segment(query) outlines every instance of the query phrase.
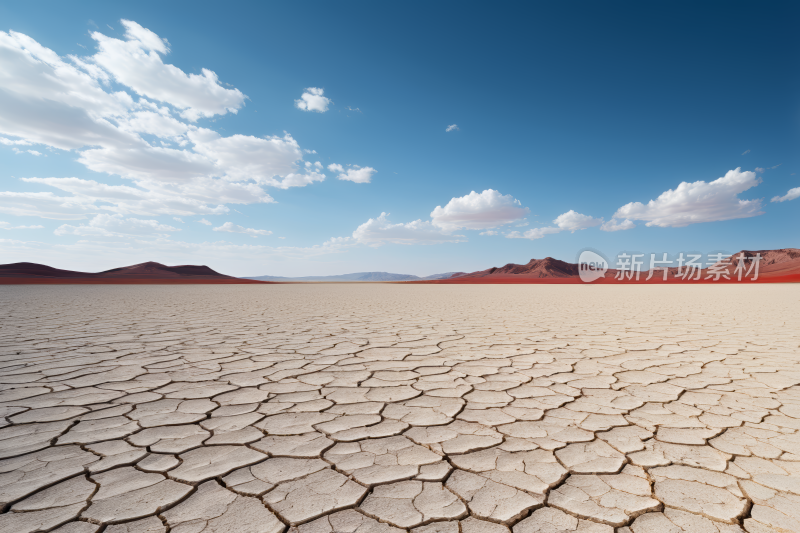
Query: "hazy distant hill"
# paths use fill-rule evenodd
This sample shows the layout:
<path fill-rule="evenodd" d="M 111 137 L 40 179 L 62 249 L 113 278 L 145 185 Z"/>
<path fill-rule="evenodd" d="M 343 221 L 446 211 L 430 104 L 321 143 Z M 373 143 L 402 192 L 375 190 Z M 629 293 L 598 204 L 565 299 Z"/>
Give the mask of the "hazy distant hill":
<path fill-rule="evenodd" d="M 399 274 L 384 272 L 361 272 L 341 275 L 325 276 L 291 277 L 267 276 L 248 277 L 244 279 L 249 279 L 261 281 L 294 282 L 364 282 L 409 281 L 432 280 L 450 278 L 456 272 L 451 272 L 422 277 L 413 275 Z"/>

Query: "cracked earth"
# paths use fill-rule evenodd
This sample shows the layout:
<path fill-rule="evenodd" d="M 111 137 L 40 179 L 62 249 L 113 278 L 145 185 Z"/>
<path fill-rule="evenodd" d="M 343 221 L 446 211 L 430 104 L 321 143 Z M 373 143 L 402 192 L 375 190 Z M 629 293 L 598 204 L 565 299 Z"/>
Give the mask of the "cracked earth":
<path fill-rule="evenodd" d="M 75 286 L 0 287 L 0 533 L 284 533 L 612 533 L 755 533 L 800 532 L 800 286 L 456 286 L 327 284 L 260 286 Z"/>

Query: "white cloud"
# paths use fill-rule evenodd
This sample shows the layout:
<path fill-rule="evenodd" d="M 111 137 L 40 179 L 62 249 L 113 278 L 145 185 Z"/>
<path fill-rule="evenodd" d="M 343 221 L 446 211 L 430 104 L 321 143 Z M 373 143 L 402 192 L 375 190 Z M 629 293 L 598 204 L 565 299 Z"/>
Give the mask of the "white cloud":
<path fill-rule="evenodd" d="M 560 229 L 570 231 L 574 233 L 575 231 L 597 226 L 603 224 L 603 218 L 598 219 L 571 210 L 560 215 L 553 221 Z"/>
<path fill-rule="evenodd" d="M 359 183 L 371 183 L 371 178 L 377 171 L 371 167 L 354 167 L 349 169 L 345 172 L 338 175 L 338 179 Z"/>
<path fill-rule="evenodd" d="M 332 102 L 328 97 L 323 96 L 324 90 L 320 88 L 312 87 L 308 87 L 298 100 L 295 100 L 295 106 L 302 110 L 322 113 L 327 111 L 329 106 Z"/>
<path fill-rule="evenodd" d="M 177 217 L 173 217 L 173 219 L 181 223 L 185 223 L 184 222 L 181 218 Z"/>
<path fill-rule="evenodd" d="M 758 216 L 762 214 L 762 204 L 760 199 L 750 200 L 739 199 L 738 195 L 747 190 L 758 185 L 761 181 L 754 172 L 738 169 L 727 171 L 725 176 L 711 182 L 697 181 L 692 183 L 682 182 L 675 190 L 671 189 L 661 194 L 658 198 L 647 203 L 633 202 L 618 209 L 613 218 L 647 221 L 647 226 L 672 227 L 682 227 L 696 223 L 720 221 Z"/>
<path fill-rule="evenodd" d="M 211 227 L 212 223 L 204 218 L 198 221 L 197 222 Z"/>
<path fill-rule="evenodd" d="M 181 110 L 181 116 L 191 121 L 237 111 L 244 103 L 246 96 L 236 89 L 227 89 L 221 86 L 214 71 L 203 68 L 201 75 L 185 73 L 175 66 L 163 63 L 161 56 L 169 53 L 168 42 L 149 30 L 132 21 L 122 20 L 126 41 L 108 37 L 98 32 L 92 32 L 91 36 L 98 44 L 99 51 L 90 59 L 118 82 L 129 87 L 139 95 L 167 103 Z"/>
<path fill-rule="evenodd" d="M 757 167 L 753 170 L 758 173 L 764 173 L 766 169 L 761 167 Z"/>
<path fill-rule="evenodd" d="M 776 196 L 772 198 L 771 202 L 781 202 L 788 201 L 800 198 L 800 187 L 790 189 L 784 196 Z"/>
<path fill-rule="evenodd" d="M 611 232 L 633 229 L 635 225 L 630 219 L 626 219 L 621 222 L 613 218 L 602 225 L 600 228 L 602 231 Z"/>
<path fill-rule="evenodd" d="M 446 132 L 457 131 L 461 130 L 460 129 L 456 124 L 451 124 L 453 125 L 448 125 L 446 128 Z"/>
<path fill-rule="evenodd" d="M 522 238 L 532 240 L 540 239 L 549 234 L 556 234 L 564 230 L 560 228 L 554 227 L 545 227 L 541 228 L 534 228 L 524 232 L 514 231 L 506 234 L 506 238 Z"/>
<path fill-rule="evenodd" d="M 137 187 L 104 184 L 95 181 L 76 178 L 22 178 L 23 182 L 42 184 L 67 192 L 70 196 L 58 196 L 50 192 L 0 192 L 0 212 L 18 215 L 25 215 L 64 220 L 85 218 L 89 215 L 108 212 L 129 215 L 157 216 L 162 215 L 181 216 L 228 213 L 229 208 L 222 204 L 240 204 L 271 203 L 275 200 L 254 183 L 233 183 L 222 180 L 200 179 L 184 183 L 164 183 L 148 181 L 136 182 Z"/>
<path fill-rule="evenodd" d="M 11 148 L 15 154 L 16 155 L 20 155 L 26 153 L 28 153 L 35 156 L 41 156 L 42 154 L 43 153 L 33 150 L 21 150 L 15 147 Z"/>
<path fill-rule="evenodd" d="M 243 181 L 251 179 L 262 185 L 284 188 L 282 177 L 298 173 L 297 162 L 303 158 L 298 143 L 290 136 L 261 138 L 242 135 L 223 137 L 211 130 L 203 128 L 192 128 L 184 137 L 193 145 L 191 150 L 145 145 L 122 149 L 111 146 L 84 150 L 78 161 L 92 170 L 133 179 L 141 179 L 176 182 L 184 182 L 199 178 L 221 177 L 228 181 Z"/>
<path fill-rule="evenodd" d="M 240 233 L 250 235 L 254 237 L 254 238 L 260 235 L 263 236 L 271 235 L 273 231 L 263 230 L 259 230 L 250 228 L 246 228 L 232 223 L 233 222 L 225 222 L 222 226 L 214 228 L 213 227 L 213 231 L 233 233 Z"/>
<path fill-rule="evenodd" d="M 276 179 L 270 184 L 278 188 L 285 189 L 292 187 L 302 187 L 317 181 L 324 181 L 325 175 L 314 171 L 304 174 L 294 173 L 288 174 L 280 180 Z"/>
<path fill-rule="evenodd" d="M 134 218 L 125 218 L 121 215 L 98 214 L 87 224 L 76 226 L 65 224 L 56 229 L 54 233 L 59 236 L 68 235 L 74 235 L 88 237 L 115 237 L 138 236 L 165 236 L 171 232 L 180 231 L 180 229 L 160 223 L 156 220 L 146 220 Z"/>
<path fill-rule="evenodd" d="M 752 150 L 749 149 L 745 150 L 742 154 L 742 155 L 746 155 L 746 154 L 750 153 L 750 151 Z"/>
<path fill-rule="evenodd" d="M 536 228 L 531 229 L 524 232 L 514 231 L 506 234 L 506 238 L 523 238 L 533 240 L 540 239 L 547 235 L 559 233 L 563 231 L 569 231 L 573 232 L 597 226 L 603 224 L 603 218 L 596 218 L 578 213 L 573 210 L 571 210 L 558 216 L 553 222 L 555 226 Z"/>
<path fill-rule="evenodd" d="M 13 140 L 2 137 L 0 137 L 0 144 L 7 145 L 7 146 L 20 145 L 28 145 L 32 144 L 30 142 L 23 139 L 17 140 Z"/>
<path fill-rule="evenodd" d="M 388 213 L 382 213 L 379 217 L 370 219 L 361 225 L 353 232 L 352 237 L 356 242 L 372 246 L 379 246 L 386 243 L 401 244 L 431 244 L 463 242 L 465 237 L 458 235 L 452 235 L 434 226 L 428 221 L 417 220 L 409 223 L 402 223 L 392 224 L 388 219 Z"/>
<path fill-rule="evenodd" d="M 0 221 L 0 229 L 8 230 L 23 229 L 42 229 L 45 227 L 40 225 L 36 225 L 24 226 L 26 225 L 12 226 L 9 222 Z"/>
<path fill-rule="evenodd" d="M 494 236 L 499 234 L 499 232 L 494 230 L 486 230 L 488 231 L 480 232 L 479 235 L 488 236 Z"/>
<path fill-rule="evenodd" d="M 106 92 L 92 75 L 63 60 L 55 53 L 24 34 L 0 31 L 0 86 L 3 90 L 0 94 L 0 133 L 14 137 L 19 137 L 31 143 L 46 145 L 61 149 L 76 149 L 87 145 L 106 144 L 122 147 L 139 143 L 136 137 L 121 131 L 109 121 L 124 115 L 134 106 L 133 100 L 125 91 Z"/>
<path fill-rule="evenodd" d="M 360 167 L 356 165 L 347 165 L 352 168 L 346 169 L 341 165 L 336 163 L 332 163 L 327 166 L 328 171 L 339 173 L 338 179 L 342 180 L 351 181 L 357 183 L 371 183 L 371 178 L 377 171 L 371 167 Z"/>
<path fill-rule="evenodd" d="M 528 215 L 530 209 L 522 207 L 520 202 L 509 195 L 503 195 L 496 190 L 488 189 L 479 194 L 474 191 L 465 196 L 452 198 L 445 207 L 438 206 L 431 212 L 432 224 L 447 231 L 454 231 L 458 229 L 490 229 L 522 220 Z"/>
<path fill-rule="evenodd" d="M 92 33 L 99 49 L 93 56 L 64 58 L 22 33 L 0 33 L 0 144 L 14 146 L 37 144 L 77 152 L 77 160 L 91 170 L 134 180 L 137 188 L 116 186 L 103 190 L 104 185 L 88 180 L 48 178 L 47 185 L 67 190 L 82 181 L 81 190 L 70 196 L 56 196 L 50 193 L 0 193 L 0 212 L 69 219 L 105 212 L 144 215 L 220 214 L 228 211 L 225 203 L 264 203 L 275 202 L 261 187 L 285 188 L 303 186 L 326 179 L 320 165 L 304 168 L 302 149 L 290 135 L 259 137 L 244 135 L 223 136 L 213 130 L 194 125 L 190 121 L 236 111 L 243 105 L 245 97 L 239 90 L 223 88 L 212 71 L 189 75 L 161 60 L 170 51 L 167 41 L 135 22 L 123 21 L 126 37 L 122 40 Z M 42 150 L 29 150 L 32 155 L 42 155 Z"/>

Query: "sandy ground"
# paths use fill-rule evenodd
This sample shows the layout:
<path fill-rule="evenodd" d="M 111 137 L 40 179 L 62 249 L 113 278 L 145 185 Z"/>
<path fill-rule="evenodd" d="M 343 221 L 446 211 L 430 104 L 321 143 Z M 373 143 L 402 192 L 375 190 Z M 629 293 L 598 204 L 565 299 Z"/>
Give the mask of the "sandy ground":
<path fill-rule="evenodd" d="M 252 286 L 0 286 L 0 533 L 55 531 L 62 533 L 277 533 L 290 528 L 301 533 L 386 533 L 407 530 L 430 533 L 687 532 L 800 532 L 800 285 L 720 286 L 489 286 L 319 284 Z"/>

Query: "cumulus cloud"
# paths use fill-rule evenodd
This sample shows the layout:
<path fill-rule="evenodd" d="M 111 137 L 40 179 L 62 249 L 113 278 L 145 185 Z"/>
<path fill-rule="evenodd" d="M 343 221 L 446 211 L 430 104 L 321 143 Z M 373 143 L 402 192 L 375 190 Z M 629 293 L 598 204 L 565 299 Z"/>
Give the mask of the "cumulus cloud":
<path fill-rule="evenodd" d="M 456 124 L 451 124 L 453 125 L 448 125 L 446 128 L 446 132 L 457 131 L 461 130 L 460 129 Z"/>
<path fill-rule="evenodd" d="M 185 223 L 184 222 L 181 218 L 177 217 L 173 217 L 173 219 L 181 223 Z"/>
<path fill-rule="evenodd" d="M 213 72 L 205 68 L 201 74 L 188 74 L 162 60 L 170 51 L 169 42 L 133 21 L 122 21 L 126 33 L 122 40 L 94 32 L 90 34 L 97 44 L 96 54 L 86 57 L 62 57 L 25 34 L 0 31 L 0 144 L 12 146 L 43 145 L 55 149 L 77 151 L 77 160 L 91 170 L 133 180 L 137 188 L 115 189 L 128 199 L 117 206 L 114 197 L 109 198 L 97 183 L 85 179 L 82 192 L 59 197 L 50 193 L 0 193 L 0 212 L 37 215 L 49 218 L 79 218 L 105 211 L 142 215 L 168 214 L 177 215 L 227 213 L 226 203 L 268 203 L 274 201 L 261 187 L 287 188 L 304 186 L 326 179 L 320 166 L 303 166 L 303 150 L 288 132 L 280 136 L 224 135 L 193 123 L 200 118 L 238 112 L 246 98 L 239 90 L 224 87 Z M 73 186 L 74 182 L 57 182 L 48 177 L 50 187 Z M 31 155 L 42 155 L 41 150 L 30 150 Z"/>
<path fill-rule="evenodd" d="M 573 232 L 597 226 L 603 224 L 603 218 L 595 218 L 571 210 L 558 216 L 553 222 L 556 226 L 551 226 L 531 229 L 524 232 L 514 231 L 506 234 L 506 238 L 522 238 L 532 240 L 541 239 L 547 235 L 556 234 L 565 231 Z"/>
<path fill-rule="evenodd" d="M 450 234 L 434 226 L 428 221 L 417 220 L 412 222 L 392 224 L 388 219 L 388 213 L 381 213 L 380 217 L 370 219 L 361 225 L 353 232 L 352 237 L 354 241 L 371 246 L 379 246 L 386 243 L 403 244 L 433 244 L 461 242 L 465 240 L 463 236 Z"/>
<path fill-rule="evenodd" d="M 604 222 L 602 218 L 597 219 L 590 216 L 578 213 L 573 210 L 567 212 L 560 215 L 553 221 L 559 229 L 573 232 L 584 229 L 600 225 Z"/>
<path fill-rule="evenodd" d="M 140 142 L 136 137 L 120 130 L 110 121 L 126 114 L 136 105 L 130 95 L 123 91 L 108 92 L 99 84 L 105 75 L 98 66 L 81 61 L 77 65 L 66 62 L 54 52 L 26 35 L 12 31 L 8 33 L 0 31 L 0 88 L 0 133 L 36 144 L 43 144 L 61 149 L 77 149 L 87 145 L 106 144 L 121 146 L 129 146 Z"/>
<path fill-rule="evenodd" d="M 371 177 L 378 171 L 371 167 L 360 167 L 357 165 L 348 165 L 347 169 L 339 164 L 333 163 L 326 166 L 329 171 L 338 173 L 338 179 L 341 180 L 351 181 L 357 183 L 371 183 Z"/>
<path fill-rule="evenodd" d="M 454 231 L 458 229 L 471 229 L 475 230 L 495 228 L 507 224 L 520 221 L 528 215 L 529 209 L 521 206 L 521 203 L 510 195 L 503 195 L 495 190 L 489 189 L 479 193 L 473 191 L 466 196 L 452 198 L 444 207 L 438 206 L 431 212 L 432 224 L 447 231 Z"/>
<path fill-rule="evenodd" d="M 138 236 L 165 236 L 172 232 L 180 231 L 180 229 L 160 223 L 156 220 L 148 220 L 133 218 L 126 218 L 121 215 L 98 214 L 89 223 L 77 226 L 65 224 L 56 229 L 54 233 L 59 236 L 70 235 L 89 237 L 115 237 Z"/>
<path fill-rule="evenodd" d="M 371 177 L 378 171 L 371 167 L 355 167 L 349 169 L 345 172 L 338 175 L 338 179 L 359 183 L 371 183 Z"/>
<path fill-rule="evenodd" d="M 306 111 L 312 111 L 320 113 L 327 112 L 329 105 L 333 102 L 328 98 L 324 96 L 324 89 L 313 87 L 308 87 L 298 100 L 295 100 L 295 106 L 300 109 Z"/>
<path fill-rule="evenodd" d="M 286 175 L 282 180 L 276 180 L 274 186 L 283 189 L 287 189 L 291 187 L 300 187 L 308 185 L 316 181 L 323 181 L 326 175 L 315 172 L 310 172 L 312 173 L 298 174 L 293 173 Z"/>
<path fill-rule="evenodd" d="M 191 121 L 237 111 L 244 103 L 246 96 L 237 89 L 224 88 L 213 71 L 203 68 L 200 75 L 185 73 L 175 66 L 163 63 L 161 56 L 169 53 L 169 43 L 151 31 L 132 21 L 122 20 L 126 40 L 111 38 L 94 31 L 90 36 L 98 43 L 98 52 L 92 58 L 93 63 L 100 67 L 117 82 L 129 87 L 139 95 L 170 104 L 181 111 L 181 116 Z"/>
<path fill-rule="evenodd" d="M 608 232 L 612 232 L 632 229 L 636 226 L 631 220 L 627 219 L 620 221 L 613 218 L 611 220 L 601 225 L 600 230 Z"/>
<path fill-rule="evenodd" d="M 203 128 L 192 128 L 185 136 L 187 143 L 192 143 L 192 150 L 175 147 L 141 145 L 123 149 L 111 146 L 84 150 L 78 160 L 92 171 L 117 175 L 132 179 L 166 181 L 187 181 L 199 178 L 222 178 L 228 181 L 243 181 L 252 179 L 261 185 L 281 187 L 283 176 L 300 173 L 297 163 L 302 159 L 302 153 L 296 141 L 289 135 L 261 138 L 242 135 L 223 137 L 214 131 Z"/>
<path fill-rule="evenodd" d="M 211 227 L 212 223 L 204 218 L 198 221 L 197 222 Z"/>
<path fill-rule="evenodd" d="M 250 228 L 246 228 L 242 226 L 234 224 L 231 222 L 225 222 L 222 226 L 214 228 L 213 227 L 213 231 L 233 233 L 240 233 L 250 235 L 253 237 L 272 235 L 272 231 L 254 229 Z"/>
<path fill-rule="evenodd" d="M 771 199 L 771 202 L 781 202 L 788 201 L 796 199 L 800 197 L 800 187 L 790 189 L 784 196 L 776 196 Z"/>
<path fill-rule="evenodd" d="M 494 230 L 486 230 L 488 231 L 480 232 L 479 235 L 486 236 L 494 236 L 499 234 L 499 232 Z"/>
<path fill-rule="evenodd" d="M 729 171 L 722 177 L 711 182 L 697 181 L 692 183 L 683 182 L 675 189 L 668 190 L 646 204 L 634 202 L 625 205 L 618 209 L 613 218 L 645 221 L 647 226 L 672 227 L 682 227 L 696 223 L 720 221 L 752 217 L 763 214 L 761 199 L 747 200 L 739 198 L 739 194 L 761 183 L 755 172 L 738 169 Z"/>

